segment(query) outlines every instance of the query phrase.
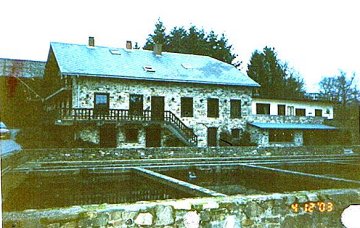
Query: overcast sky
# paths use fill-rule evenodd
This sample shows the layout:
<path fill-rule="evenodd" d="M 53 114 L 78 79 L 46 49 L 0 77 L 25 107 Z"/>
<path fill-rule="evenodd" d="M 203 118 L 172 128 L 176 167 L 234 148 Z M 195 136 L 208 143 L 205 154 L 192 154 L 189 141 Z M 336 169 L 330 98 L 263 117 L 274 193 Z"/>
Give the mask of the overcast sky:
<path fill-rule="evenodd" d="M 154 25 L 160 17 L 168 31 L 175 26 L 183 26 L 187 29 L 191 24 L 208 31 L 213 30 L 218 34 L 225 33 L 235 52 L 243 62 L 243 71 L 245 72 L 252 52 L 257 49 L 261 50 L 267 45 L 275 48 L 280 59 L 286 61 L 304 77 L 308 91 L 316 91 L 316 87 L 322 76 L 337 75 L 340 69 L 347 72 L 349 76 L 355 71 L 359 78 L 360 70 L 360 18 L 359 7 L 356 0 L 242 0 L 224 0 L 220 1 L 186 0 L 173 1 L 157 0 L 135 0 L 131 1 L 105 0 L 97 1 L 88 0 L 0 0 L 0 9 L 1 32 L 0 39 L 0 58 L 7 58 L 41 60 L 46 60 L 51 41 L 87 44 L 88 36 L 94 36 L 96 45 L 119 47 L 125 47 L 126 40 L 137 42 L 142 46 L 145 42 L 147 37 L 154 29 Z"/>

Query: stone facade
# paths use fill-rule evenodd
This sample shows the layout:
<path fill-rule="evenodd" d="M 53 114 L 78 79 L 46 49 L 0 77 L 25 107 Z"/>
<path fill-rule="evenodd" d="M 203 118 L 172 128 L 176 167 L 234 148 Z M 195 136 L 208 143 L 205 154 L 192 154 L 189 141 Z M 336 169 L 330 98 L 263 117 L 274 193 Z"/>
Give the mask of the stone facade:
<path fill-rule="evenodd" d="M 284 194 L 276 194 L 262 195 L 221 197 L 159 201 L 153 202 L 141 202 L 134 204 L 74 206 L 69 208 L 41 210 L 32 210 L 21 212 L 3 212 L 3 227 L 10 227 L 188 227 L 262 227 L 342 227 L 341 220 L 341 213 L 351 204 L 359 204 L 360 193 L 358 189 L 336 190 L 304 191 Z"/>
<path fill-rule="evenodd" d="M 294 130 L 292 133 L 293 136 L 291 141 L 285 142 L 270 142 L 269 135 L 269 129 L 260 129 L 253 126 L 248 126 L 248 130 L 251 136 L 251 141 L 255 143 L 260 146 L 267 147 L 271 146 L 274 147 L 296 147 L 304 145 L 304 130 Z M 313 124 L 323 124 L 325 118 L 319 117 L 312 117 L 290 116 L 266 115 L 255 115 L 253 114 L 248 117 L 249 122 L 273 123 L 290 123 Z"/>
<path fill-rule="evenodd" d="M 173 112 L 187 126 L 193 129 L 198 138 L 198 146 L 202 147 L 207 145 L 207 128 L 212 127 L 217 128 L 217 139 L 219 140 L 220 132 L 230 132 L 233 128 L 244 130 L 246 126 L 246 118 L 251 114 L 251 89 L 244 87 L 205 85 L 156 82 L 137 81 L 133 80 L 105 79 L 86 77 L 74 78 L 71 103 L 73 108 L 94 108 L 94 93 L 109 93 L 109 109 L 129 109 L 129 104 L 130 94 L 143 95 L 143 110 L 151 110 L 151 97 L 158 96 L 164 97 L 164 110 Z M 137 143 L 127 143 L 124 139 L 124 132 L 122 126 L 118 125 L 117 130 L 117 147 L 145 147 L 145 139 L 144 126 L 141 125 Z M 181 97 L 189 97 L 193 98 L 193 117 L 181 117 Z M 78 134 L 80 139 L 98 144 L 98 134 L 90 131 L 91 128 L 95 132 L 99 130 L 85 126 Z M 207 117 L 207 98 L 214 98 L 219 99 L 219 117 Z M 241 100 L 241 118 L 230 118 L 230 99 Z M 164 136 L 167 134 L 165 130 L 162 134 L 162 143 L 164 143 Z"/>

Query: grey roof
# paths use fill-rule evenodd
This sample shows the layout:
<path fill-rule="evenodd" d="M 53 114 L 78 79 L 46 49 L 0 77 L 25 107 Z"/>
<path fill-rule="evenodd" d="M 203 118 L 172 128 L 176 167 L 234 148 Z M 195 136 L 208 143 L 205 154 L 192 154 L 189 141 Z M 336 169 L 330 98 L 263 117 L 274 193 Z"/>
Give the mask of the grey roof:
<path fill-rule="evenodd" d="M 16 141 L 12 140 L 8 139 L 10 140 L 0 140 L 0 155 L 2 156 L 6 154 L 13 153 L 22 149 L 21 146 Z"/>
<path fill-rule="evenodd" d="M 294 123 L 268 123 L 252 122 L 254 123 L 249 123 L 250 125 L 263 129 L 282 129 L 287 130 L 285 129 L 292 130 L 335 130 L 338 128 L 322 124 L 314 124 Z"/>
<path fill-rule="evenodd" d="M 2 122 L 0 122 L 0 128 L 3 129 L 7 129 L 7 126 Z"/>
<path fill-rule="evenodd" d="M 12 59 L 0 58 L 0 76 L 13 76 L 25 78 L 43 77 L 46 62 L 41 61 L 25 60 Z"/>
<path fill-rule="evenodd" d="M 92 47 L 85 45 L 52 42 L 51 47 L 59 66 L 60 72 L 64 75 L 73 75 L 103 77 L 134 79 L 174 82 L 183 82 L 209 84 L 215 84 L 258 87 L 260 85 L 241 72 L 233 66 L 210 57 L 195 55 L 164 52 L 160 55 L 155 55 L 152 51 L 105 47 L 100 46 Z M 151 66 L 156 72 L 148 72 L 144 70 L 144 66 Z M 114 49 L 116 54 L 111 53 Z"/>

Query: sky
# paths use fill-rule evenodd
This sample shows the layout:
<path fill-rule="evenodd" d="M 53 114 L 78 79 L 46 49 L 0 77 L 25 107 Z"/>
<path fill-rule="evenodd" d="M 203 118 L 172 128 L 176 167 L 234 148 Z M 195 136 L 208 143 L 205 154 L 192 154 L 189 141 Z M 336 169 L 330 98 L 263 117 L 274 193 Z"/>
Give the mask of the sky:
<path fill-rule="evenodd" d="M 110 0 L 0 0 L 0 19 L 1 23 L 0 44 L 0 58 L 26 59 L 46 61 L 49 49 L 50 42 L 62 42 L 86 44 L 89 36 L 94 36 L 96 45 L 115 47 L 124 47 L 127 40 L 138 42 L 140 46 L 144 46 L 147 36 L 153 32 L 156 21 L 160 18 L 169 32 L 174 26 L 183 26 L 188 29 L 192 24 L 208 32 L 213 30 L 218 34 L 224 33 L 233 47 L 233 52 L 237 54 L 243 63 L 241 70 L 245 73 L 252 53 L 256 50 L 262 50 L 265 46 L 274 47 L 280 60 L 285 61 L 303 76 L 307 92 L 317 92 L 319 82 L 323 76 L 329 76 L 338 75 L 340 69 L 346 72 L 349 77 L 355 72 L 359 80 L 360 72 L 360 17 L 359 8 L 356 0 L 227 0 L 218 1 L 208 0 L 183 0 L 179 1 L 153 0 L 134 0 L 130 1 Z"/>

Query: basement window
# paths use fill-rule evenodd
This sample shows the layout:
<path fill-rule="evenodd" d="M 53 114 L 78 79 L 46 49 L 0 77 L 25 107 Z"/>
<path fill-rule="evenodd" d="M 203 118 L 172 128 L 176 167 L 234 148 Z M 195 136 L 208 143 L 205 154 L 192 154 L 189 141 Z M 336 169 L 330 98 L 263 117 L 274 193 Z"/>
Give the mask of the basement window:
<path fill-rule="evenodd" d="M 233 139 L 239 139 L 240 137 L 240 129 L 231 129 L 231 135 Z"/>
<path fill-rule="evenodd" d="M 155 72 L 155 69 L 151 66 L 145 66 L 143 67 L 146 72 Z"/>
<path fill-rule="evenodd" d="M 129 128 L 125 130 L 125 141 L 129 143 L 137 143 L 138 141 L 139 130 L 135 128 Z"/>

